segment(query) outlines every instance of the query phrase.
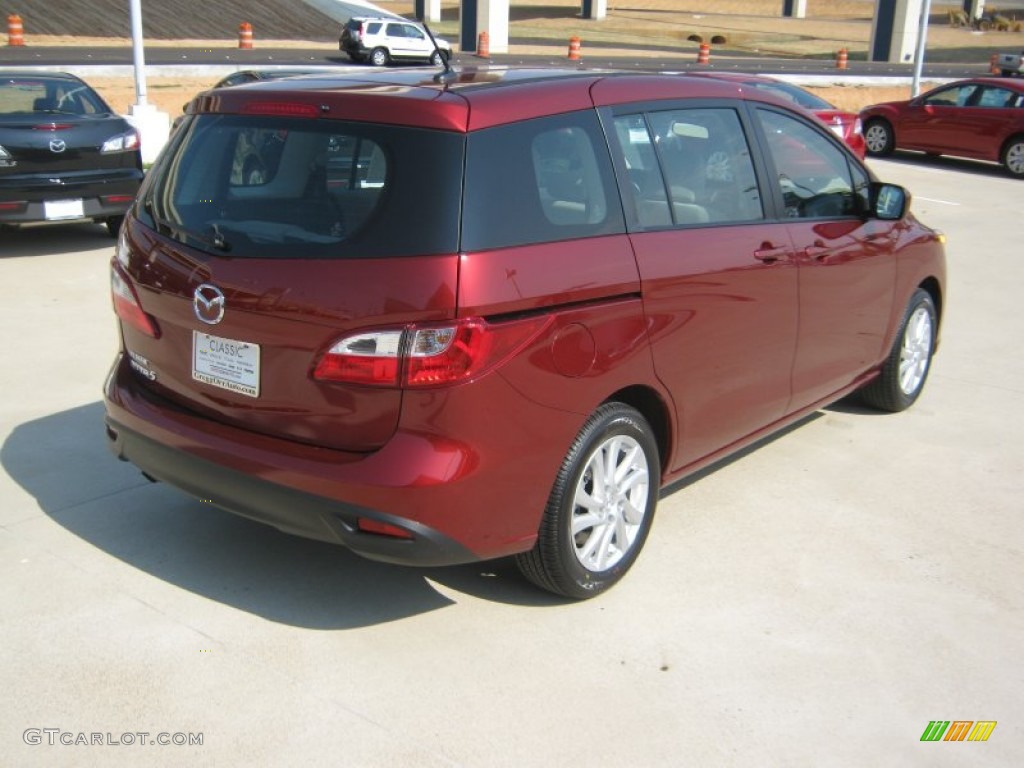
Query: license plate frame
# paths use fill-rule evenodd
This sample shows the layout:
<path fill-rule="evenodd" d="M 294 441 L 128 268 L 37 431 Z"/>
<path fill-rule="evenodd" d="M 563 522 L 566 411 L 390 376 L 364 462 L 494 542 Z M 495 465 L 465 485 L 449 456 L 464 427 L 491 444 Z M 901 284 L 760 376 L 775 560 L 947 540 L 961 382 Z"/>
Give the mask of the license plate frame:
<path fill-rule="evenodd" d="M 43 206 L 45 219 L 49 221 L 67 220 L 84 218 L 84 208 L 83 199 L 77 199 L 51 200 L 44 201 Z"/>
<path fill-rule="evenodd" d="M 258 344 L 218 336 L 194 330 L 192 348 L 192 380 L 257 399 L 260 394 L 261 349 Z"/>

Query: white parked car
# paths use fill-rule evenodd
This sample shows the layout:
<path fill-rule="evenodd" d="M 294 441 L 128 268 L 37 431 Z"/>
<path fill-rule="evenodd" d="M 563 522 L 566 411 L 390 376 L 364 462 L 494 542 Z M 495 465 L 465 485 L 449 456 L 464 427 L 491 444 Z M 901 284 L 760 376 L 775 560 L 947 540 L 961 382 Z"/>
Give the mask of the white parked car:
<path fill-rule="evenodd" d="M 436 48 L 422 24 L 398 18 L 372 18 L 358 17 L 350 19 L 345 23 L 339 41 L 339 47 L 354 61 L 360 62 L 369 61 L 372 65 L 380 67 L 399 60 L 419 60 L 438 65 L 451 57 L 451 46 L 447 41 L 435 37 Z"/>

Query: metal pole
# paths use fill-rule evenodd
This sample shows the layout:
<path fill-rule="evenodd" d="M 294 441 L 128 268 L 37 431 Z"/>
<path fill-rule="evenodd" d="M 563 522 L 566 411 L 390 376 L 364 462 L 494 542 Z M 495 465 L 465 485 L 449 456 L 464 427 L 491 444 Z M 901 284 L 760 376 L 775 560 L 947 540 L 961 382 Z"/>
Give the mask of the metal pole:
<path fill-rule="evenodd" d="M 130 12 L 136 99 L 136 105 L 146 105 L 147 101 L 146 96 L 145 68 L 143 42 L 141 0 L 130 0 Z"/>
<path fill-rule="evenodd" d="M 922 74 L 926 46 L 928 23 L 930 15 L 931 0 L 924 0 L 920 18 L 918 42 L 913 71 L 911 93 L 911 97 L 916 97 L 920 91 L 920 82 Z"/>

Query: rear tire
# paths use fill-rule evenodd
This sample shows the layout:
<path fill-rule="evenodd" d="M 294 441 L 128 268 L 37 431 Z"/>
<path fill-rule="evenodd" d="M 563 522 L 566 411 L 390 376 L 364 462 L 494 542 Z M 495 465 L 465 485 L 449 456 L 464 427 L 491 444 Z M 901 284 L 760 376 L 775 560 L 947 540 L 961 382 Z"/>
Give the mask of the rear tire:
<path fill-rule="evenodd" d="M 621 403 L 608 403 L 593 413 L 578 434 L 561 466 L 547 504 L 534 548 L 516 557 L 518 568 L 527 579 L 543 589 L 567 597 L 580 599 L 593 597 L 607 590 L 622 578 L 635 561 L 645 542 L 653 520 L 659 489 L 660 466 L 657 446 L 650 426 L 638 410 Z"/>
<path fill-rule="evenodd" d="M 895 341 L 878 377 L 861 390 L 862 399 L 868 404 L 881 410 L 897 412 L 907 409 L 914 403 L 922 391 L 930 369 L 935 347 L 937 324 L 937 313 L 931 296 L 924 289 L 917 289 L 912 296 L 900 325 Z"/>
<path fill-rule="evenodd" d="M 894 148 L 894 135 L 891 125 L 885 120 L 876 118 L 868 122 L 864 129 L 864 137 L 867 154 L 874 156 L 883 156 L 891 154 Z"/>
<path fill-rule="evenodd" d="M 108 230 L 109 235 L 114 238 L 118 237 L 122 225 L 125 217 L 123 214 L 119 216 L 115 216 L 109 217 L 104 220 L 104 223 Z"/>
<path fill-rule="evenodd" d="M 1003 150 L 1002 157 L 1002 163 L 1009 174 L 1015 178 L 1024 178 L 1024 136 L 1015 136 L 1006 145 Z"/>
<path fill-rule="evenodd" d="M 390 58 L 388 51 L 382 47 L 378 47 L 373 49 L 369 56 L 369 60 L 372 65 L 378 67 L 386 66 L 389 62 Z"/>

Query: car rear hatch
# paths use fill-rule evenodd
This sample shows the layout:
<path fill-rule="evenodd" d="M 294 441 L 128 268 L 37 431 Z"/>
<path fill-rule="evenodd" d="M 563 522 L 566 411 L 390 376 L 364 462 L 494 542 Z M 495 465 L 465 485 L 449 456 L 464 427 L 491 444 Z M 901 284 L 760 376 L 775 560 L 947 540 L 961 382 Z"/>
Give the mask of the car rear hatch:
<path fill-rule="evenodd" d="M 282 116 L 207 114 L 187 121 L 143 188 L 135 215 L 123 232 L 112 269 L 115 306 L 119 313 L 127 358 L 140 388 L 190 411 L 221 422 L 268 435 L 342 450 L 369 451 L 381 446 L 396 429 L 403 391 L 392 381 L 370 377 L 361 382 L 325 369 L 325 356 L 342 340 L 356 360 L 374 332 L 448 320 L 455 316 L 459 206 L 465 140 L 460 132 Z"/>

